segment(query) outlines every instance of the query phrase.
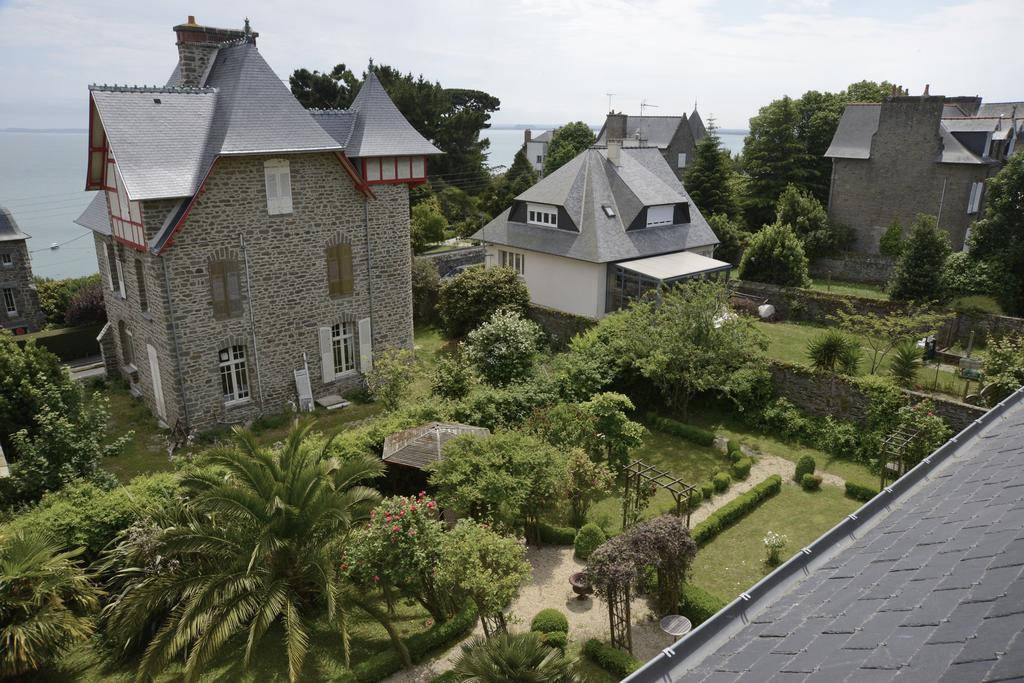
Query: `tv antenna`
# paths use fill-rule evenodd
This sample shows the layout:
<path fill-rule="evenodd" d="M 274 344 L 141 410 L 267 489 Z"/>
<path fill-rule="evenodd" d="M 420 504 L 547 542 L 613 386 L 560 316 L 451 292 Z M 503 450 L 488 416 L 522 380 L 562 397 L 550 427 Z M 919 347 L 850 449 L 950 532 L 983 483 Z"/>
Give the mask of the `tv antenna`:
<path fill-rule="evenodd" d="M 612 106 L 612 99 L 615 94 L 616 93 L 605 93 L 605 94 L 608 98 L 608 110 L 610 114 L 613 111 Z"/>
<path fill-rule="evenodd" d="M 645 97 L 640 104 L 640 108 L 641 116 L 645 116 L 645 110 L 648 108 L 658 108 L 658 105 L 653 105 L 648 103 Z"/>

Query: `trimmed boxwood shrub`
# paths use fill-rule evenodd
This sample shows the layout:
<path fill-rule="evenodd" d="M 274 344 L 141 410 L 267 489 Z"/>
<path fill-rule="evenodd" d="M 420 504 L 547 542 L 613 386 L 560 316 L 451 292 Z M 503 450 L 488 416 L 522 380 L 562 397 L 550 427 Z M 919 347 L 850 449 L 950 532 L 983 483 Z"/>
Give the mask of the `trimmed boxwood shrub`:
<path fill-rule="evenodd" d="M 684 582 L 682 586 L 682 599 L 679 613 L 689 619 L 694 627 L 705 621 L 723 608 L 728 603 L 712 594 L 694 585 Z"/>
<path fill-rule="evenodd" d="M 795 469 L 794 480 L 798 483 L 802 483 L 803 477 L 806 474 L 813 474 L 815 470 L 816 464 L 814 458 L 808 455 L 804 455 L 798 461 Z"/>
<path fill-rule="evenodd" d="M 715 436 L 713 432 L 668 418 L 661 417 L 653 414 L 648 414 L 648 423 L 658 430 L 705 447 L 710 447 L 714 445 Z"/>
<path fill-rule="evenodd" d="M 551 631 L 553 632 L 541 633 L 541 642 L 550 647 L 556 648 L 564 652 L 568 642 L 568 636 L 566 632 L 558 631 Z"/>
<path fill-rule="evenodd" d="M 848 481 L 845 486 L 846 495 L 851 498 L 863 502 L 868 502 L 877 495 L 878 495 L 879 491 L 872 488 L 856 484 Z"/>
<path fill-rule="evenodd" d="M 801 481 L 801 486 L 806 491 L 818 491 L 822 482 L 822 476 L 810 473 L 803 474 Z"/>
<path fill-rule="evenodd" d="M 547 544 L 565 546 L 573 545 L 578 531 L 572 527 L 561 527 L 547 524 L 543 522 L 539 524 L 539 533 L 541 542 Z"/>
<path fill-rule="evenodd" d="M 727 490 L 731 483 L 731 477 L 727 472 L 721 471 L 715 474 L 712 480 L 715 492 L 721 493 Z"/>
<path fill-rule="evenodd" d="M 551 608 L 546 608 L 537 613 L 531 622 L 531 631 L 546 633 L 559 631 L 567 634 L 569 628 L 568 620 L 565 615 L 557 609 Z"/>
<path fill-rule="evenodd" d="M 726 528 L 751 512 L 766 500 L 779 493 L 782 481 L 780 475 L 772 475 L 755 486 L 749 491 L 739 496 L 720 508 L 693 529 L 691 536 L 698 546 L 704 545 L 714 538 Z"/>
<path fill-rule="evenodd" d="M 744 457 L 740 445 L 737 441 L 731 439 L 727 441 L 727 456 L 730 462 L 735 462 Z"/>
<path fill-rule="evenodd" d="M 733 477 L 738 480 L 744 480 L 748 478 L 753 463 L 751 459 L 746 457 L 742 457 L 732 464 L 731 469 Z"/>
<path fill-rule="evenodd" d="M 584 655 L 599 667 L 620 678 L 624 678 L 637 670 L 642 663 L 628 653 L 596 639 L 590 639 L 585 644 L 582 651 Z"/>
<path fill-rule="evenodd" d="M 702 490 L 698 487 L 693 490 L 690 495 L 689 500 L 688 509 L 693 510 L 697 509 L 703 501 L 703 495 Z"/>
<path fill-rule="evenodd" d="M 599 525 L 593 523 L 587 523 L 580 529 L 575 538 L 574 543 L 574 553 L 576 558 L 582 560 L 586 560 L 595 549 L 607 540 L 606 535 Z"/>
<path fill-rule="evenodd" d="M 699 485 L 700 489 L 704 498 L 709 500 L 714 496 L 715 490 L 713 483 L 709 482 L 704 482 Z"/>

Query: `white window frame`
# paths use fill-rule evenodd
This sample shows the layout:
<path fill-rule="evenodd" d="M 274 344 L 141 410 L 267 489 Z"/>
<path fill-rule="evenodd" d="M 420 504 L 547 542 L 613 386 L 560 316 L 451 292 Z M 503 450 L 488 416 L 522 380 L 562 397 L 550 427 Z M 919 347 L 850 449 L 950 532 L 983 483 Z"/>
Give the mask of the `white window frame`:
<path fill-rule="evenodd" d="M 533 225 L 545 227 L 557 228 L 558 216 L 558 212 L 557 207 L 550 205 L 527 203 L 527 223 Z"/>
<path fill-rule="evenodd" d="M 968 204 L 967 211 L 969 215 L 978 213 L 980 205 L 981 196 L 983 192 L 984 184 L 982 181 L 972 183 Z"/>
<path fill-rule="evenodd" d="M 687 153 L 678 153 L 677 162 L 677 168 L 682 168 L 686 167 L 687 159 Z"/>
<path fill-rule="evenodd" d="M 353 321 L 344 321 L 331 326 L 331 350 L 335 377 L 356 372 L 356 353 L 357 323 Z"/>
<path fill-rule="evenodd" d="M 272 159 L 264 162 L 266 194 L 267 198 L 267 210 L 269 215 L 292 214 L 292 188 L 290 176 L 290 165 L 288 160 L 282 159 Z"/>
<path fill-rule="evenodd" d="M 232 345 L 218 351 L 218 365 L 221 383 L 223 401 L 225 405 L 237 404 L 250 400 L 250 391 L 247 370 L 246 350 L 244 345 Z"/>
<path fill-rule="evenodd" d="M 646 223 L 646 227 L 658 227 L 670 225 L 674 224 L 674 205 L 670 204 L 666 205 L 658 205 L 647 207 Z"/>
<path fill-rule="evenodd" d="M 525 276 L 525 255 L 521 253 L 504 250 L 499 250 L 498 254 L 499 258 L 499 265 L 502 267 L 508 267 L 513 269 L 519 276 Z"/>
<path fill-rule="evenodd" d="M 3 289 L 4 306 L 8 317 L 16 317 L 18 314 L 16 298 L 14 293 L 14 289 L 8 287 Z"/>
<path fill-rule="evenodd" d="M 13 267 L 13 258 L 11 252 L 4 252 L 0 254 L 0 265 L 6 268 Z"/>

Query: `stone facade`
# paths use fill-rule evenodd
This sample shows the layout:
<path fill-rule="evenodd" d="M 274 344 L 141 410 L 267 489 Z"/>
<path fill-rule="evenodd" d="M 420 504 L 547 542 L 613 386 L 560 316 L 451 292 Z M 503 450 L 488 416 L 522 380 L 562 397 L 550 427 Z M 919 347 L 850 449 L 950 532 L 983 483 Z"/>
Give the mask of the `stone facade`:
<path fill-rule="evenodd" d="M 0 329 L 19 330 L 26 332 L 33 332 L 42 328 L 47 321 L 39 306 L 38 296 L 34 283 L 30 256 L 26 240 L 22 239 L 0 241 Z M 8 311 L 5 290 L 9 289 L 17 311 L 13 313 Z"/>
<path fill-rule="evenodd" d="M 435 267 L 440 277 L 445 277 L 461 266 L 485 265 L 485 248 L 481 246 L 469 247 L 436 253 L 417 256 L 417 258 L 432 263 Z"/>
<path fill-rule="evenodd" d="M 888 282 L 891 278 L 896 263 L 892 258 L 881 255 L 851 252 L 847 252 L 835 257 L 817 257 L 810 260 L 809 269 L 811 276 L 817 278 L 827 278 L 831 276 L 834 280 L 863 283 L 879 284 Z"/>
<path fill-rule="evenodd" d="M 374 186 L 375 199 L 364 199 L 333 154 L 289 155 L 293 210 L 290 214 L 268 215 L 263 164 L 272 156 L 223 157 L 219 160 L 173 242 L 160 257 L 121 246 L 127 297 L 109 296 L 107 307 L 118 355 L 124 359 L 123 338 L 133 345 L 134 371 L 120 364 L 122 374 L 128 375 L 155 414 L 160 414 L 152 368 L 157 367 L 164 400 L 164 422 L 201 430 L 220 424 L 237 423 L 293 408 L 298 400 L 293 372 L 308 366 L 313 397 L 342 393 L 362 385 L 364 379 L 358 370 L 343 374 L 330 383 L 324 383 L 318 329 L 340 323 L 371 319 L 373 353 L 388 347 L 412 347 L 412 313 L 408 189 L 405 185 Z M 209 261 L 224 258 L 238 261 L 242 314 L 217 320 L 213 314 Z M 244 346 L 250 398 L 228 404 L 223 401 L 219 363 L 220 349 Z M 328 293 L 326 248 L 343 241 L 352 246 L 354 286 L 352 295 L 333 299 Z M 176 202 L 165 200 L 143 203 L 147 240 L 159 230 Z M 141 311 L 134 258 L 141 261 L 148 297 L 148 311 Z M 110 287 L 105 254 L 107 237 L 96 237 L 101 274 Z M 121 320 L 131 330 L 127 338 L 117 332 Z"/>

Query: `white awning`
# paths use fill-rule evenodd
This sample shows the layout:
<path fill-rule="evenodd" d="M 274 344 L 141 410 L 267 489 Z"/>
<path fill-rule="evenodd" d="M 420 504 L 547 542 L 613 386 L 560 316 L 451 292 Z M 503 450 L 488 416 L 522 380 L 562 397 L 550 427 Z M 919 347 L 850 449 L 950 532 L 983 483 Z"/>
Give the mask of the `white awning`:
<path fill-rule="evenodd" d="M 617 263 L 618 267 L 661 281 L 665 281 L 730 270 L 733 266 L 726 262 L 703 256 L 692 252 L 683 251 L 674 253 Z"/>

